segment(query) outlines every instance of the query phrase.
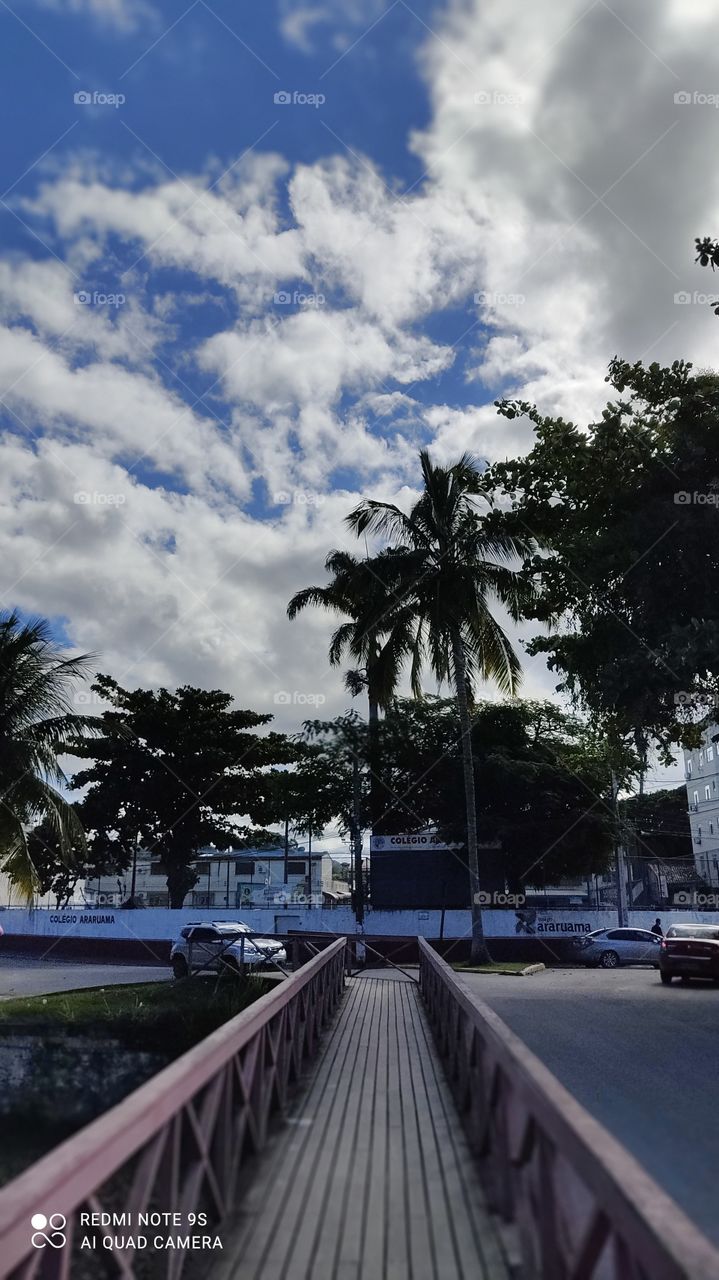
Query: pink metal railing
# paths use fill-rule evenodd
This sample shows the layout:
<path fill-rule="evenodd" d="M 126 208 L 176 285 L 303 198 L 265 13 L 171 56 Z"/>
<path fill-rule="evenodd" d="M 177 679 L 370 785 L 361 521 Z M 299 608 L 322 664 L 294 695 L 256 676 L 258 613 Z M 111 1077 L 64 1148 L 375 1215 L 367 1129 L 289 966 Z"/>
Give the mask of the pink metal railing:
<path fill-rule="evenodd" d="M 216 1223 L 234 1208 L 243 1159 L 263 1149 L 272 1112 L 284 1109 L 290 1084 L 299 1077 L 304 1060 L 313 1056 L 321 1030 L 341 1000 L 345 977 L 345 939 L 338 939 L 278 986 L 0 1190 L 0 1278 L 16 1280 L 74 1280 L 75 1275 L 113 1275 L 135 1280 L 137 1255 L 133 1246 L 82 1255 L 80 1237 L 94 1232 L 79 1225 L 81 1213 L 108 1211 L 131 1214 L 131 1224 L 148 1211 L 207 1215 L 208 1224 Z M 65 1247 L 34 1247 L 32 1218 L 40 1212 L 50 1220 L 45 1236 L 64 1218 Z M 167 1280 L 179 1280 L 187 1252 L 172 1250 L 160 1264 Z M 216 1234 L 211 1228 L 196 1227 L 189 1234 Z M 119 1234 L 137 1236 L 137 1227 L 129 1226 Z"/>
<path fill-rule="evenodd" d="M 522 1280 L 719 1280 L 719 1253 L 605 1128 L 595 1121 L 487 1004 L 466 992 L 448 964 L 420 937 L 420 985 L 441 1056 L 480 1169 L 489 1204 L 509 1228 L 507 1232 Z"/>

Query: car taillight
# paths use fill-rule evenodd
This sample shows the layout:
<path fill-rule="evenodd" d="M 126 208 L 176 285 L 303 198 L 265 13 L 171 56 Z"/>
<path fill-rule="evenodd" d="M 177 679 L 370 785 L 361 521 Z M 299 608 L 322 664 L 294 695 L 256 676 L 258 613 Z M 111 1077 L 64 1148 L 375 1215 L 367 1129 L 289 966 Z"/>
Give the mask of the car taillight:
<path fill-rule="evenodd" d="M 667 945 L 666 940 L 662 939 L 660 944 L 660 948 L 663 950 L 667 950 Z"/>

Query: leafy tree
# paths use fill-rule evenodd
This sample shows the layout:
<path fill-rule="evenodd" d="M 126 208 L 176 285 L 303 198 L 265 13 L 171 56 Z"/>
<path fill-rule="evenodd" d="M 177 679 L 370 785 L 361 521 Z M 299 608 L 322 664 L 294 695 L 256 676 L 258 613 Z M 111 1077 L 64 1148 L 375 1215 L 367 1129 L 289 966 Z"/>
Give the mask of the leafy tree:
<path fill-rule="evenodd" d="M 109 854 L 98 859 L 92 845 L 91 833 L 85 831 L 85 839 L 75 839 L 71 848 L 71 858 L 64 858 L 56 830 L 46 818 L 27 833 L 28 848 L 37 877 L 37 892 L 40 897 L 50 893 L 55 897 L 57 908 L 65 907 L 71 899 L 80 880 L 110 875 L 123 869 L 110 849 Z M 83 805 L 73 805 L 81 829 L 84 828 Z"/>
<path fill-rule="evenodd" d="M 696 721 L 715 699 L 719 674 L 719 547 L 717 511 L 719 500 L 719 377 L 710 373 L 691 374 L 691 365 L 675 362 L 670 369 L 612 360 L 607 378 L 619 395 L 586 430 L 560 418 L 545 417 L 526 402 L 499 401 L 499 411 L 509 418 L 525 413 L 535 425 L 535 446 L 525 457 L 492 466 L 485 480 L 509 510 L 494 514 L 510 535 L 532 530 L 544 550 L 524 557 L 523 576 L 537 588 L 531 616 L 548 629 L 532 639 L 528 652 L 546 654 L 549 666 L 561 676 L 558 688 L 572 696 L 609 735 L 634 741 L 641 758 L 652 740 L 668 762 L 675 742 L 694 743 L 697 736 Z"/>
<path fill-rule="evenodd" d="M 353 874 L 352 904 L 358 924 L 363 922 L 366 897 L 363 869 L 363 832 L 367 828 L 369 817 L 369 800 L 366 767 L 369 752 L 368 727 L 353 710 L 331 721 L 314 720 L 305 722 L 303 727 L 305 740 L 314 748 L 314 768 L 333 780 L 326 794 L 328 808 L 332 808 L 338 820 L 340 832 L 349 839 Z"/>
<path fill-rule="evenodd" d="M 79 744 L 75 752 L 95 762 L 75 775 L 74 788 L 90 787 L 83 805 L 92 816 L 100 849 L 118 832 L 128 864 L 135 838 L 160 858 L 166 871 L 170 906 L 179 908 L 198 878 L 192 864 L 202 846 L 213 844 L 220 849 L 248 847 L 272 839 L 270 832 L 255 830 L 241 819 L 263 805 L 267 767 L 293 759 L 293 748 L 284 735 L 272 731 L 261 736 L 255 732 L 273 717 L 232 708 L 233 697 L 225 692 L 184 686 L 172 692 L 165 689 L 128 691 L 107 676 L 100 676 L 93 688 L 112 705 L 98 718 L 104 735 L 94 744 Z"/>
<path fill-rule="evenodd" d="M 61 847 L 56 831 L 50 822 L 46 819 L 27 833 L 27 846 L 36 877 L 36 891 L 40 897 L 53 894 L 58 909 L 64 907 L 72 898 L 78 881 L 85 873 L 86 848 L 83 841 L 76 840 L 71 844 L 70 857 Z"/>
<path fill-rule="evenodd" d="M 339 814 L 342 806 L 341 781 L 333 765 L 319 745 L 296 739 L 292 743 L 295 757 L 293 764 L 284 768 L 270 769 L 263 779 L 263 798 L 253 813 L 257 821 L 270 823 L 280 821 L 284 823 L 285 862 L 287 862 L 291 848 L 296 847 L 297 841 L 290 837 L 290 832 L 306 835 L 308 842 L 308 855 L 312 854 L 312 839 L 320 835 L 328 822 Z M 284 879 L 287 883 L 288 874 L 286 865 Z"/>
<path fill-rule="evenodd" d="M 346 658 L 357 664 L 346 675 L 346 686 L 355 697 L 364 687 L 368 696 L 370 817 L 372 830 L 376 829 L 381 809 L 380 779 L 376 765 L 379 711 L 387 706 L 396 692 L 402 666 L 412 647 L 411 611 L 402 607 L 392 589 L 396 568 L 393 558 L 386 555 L 361 560 L 346 552 L 334 550 L 326 558 L 325 567 L 332 580 L 324 586 L 311 586 L 295 593 L 286 609 L 291 620 L 309 605 L 323 608 L 345 618 L 331 636 L 329 652 L 330 665 L 337 666 Z"/>
<path fill-rule="evenodd" d="M 482 702 L 474 706 L 471 734 L 476 796 L 480 797 L 475 818 L 480 842 L 501 841 L 501 853 L 494 858 L 494 871 L 513 892 L 527 885 L 542 886 L 569 876 L 582 876 L 607 869 L 614 835 L 614 816 L 611 801 L 611 775 L 613 767 L 625 781 L 637 765 L 634 756 L 627 751 L 621 761 L 609 756 L 605 745 L 581 721 L 550 702 L 515 701 L 498 703 Z M 398 701 L 385 717 L 381 768 L 396 799 L 385 817 L 388 831 L 419 831 L 434 827 L 448 843 L 464 842 L 461 725 L 455 700 L 427 697 L 420 701 Z"/>
<path fill-rule="evenodd" d="M 471 704 L 477 679 L 493 680 L 502 692 L 514 695 L 520 680 L 520 663 L 509 639 L 492 612 L 493 604 L 501 604 L 515 621 L 521 617 L 532 594 L 531 584 L 517 575 L 511 564 L 518 557 L 528 557 L 535 540 L 520 528 L 509 531 L 480 516 L 475 502 L 486 496 L 479 469 L 467 454 L 450 467 L 435 466 L 426 450 L 420 454 L 424 490 L 407 515 L 395 505 L 366 498 L 348 518 L 348 524 L 358 536 L 368 533 L 388 538 L 393 554 L 395 581 L 394 596 L 403 612 L 410 611 L 415 623 L 411 657 L 412 692 L 419 693 L 421 670 L 427 662 L 438 681 L 453 681 L 460 721 L 472 912 L 472 959 L 476 964 L 488 960 L 478 896 L 480 884 L 472 742 Z"/>
<path fill-rule="evenodd" d="M 659 790 L 651 794 L 632 796 L 621 802 L 620 808 L 623 817 L 630 825 L 635 838 L 634 842 L 640 855 L 655 858 L 660 861 L 684 858 L 693 861 L 693 847 L 688 813 L 686 788 L 682 785 L 676 788 Z"/>
<path fill-rule="evenodd" d="M 695 261 L 699 262 L 702 267 L 710 265 L 713 272 L 719 265 L 719 241 L 710 237 L 695 238 L 696 254 Z M 715 315 L 719 315 L 719 299 L 715 299 L 710 303 Z"/>
<path fill-rule="evenodd" d="M 0 614 L 0 867 L 27 898 L 40 889 L 40 877 L 32 856 L 38 853 L 38 846 L 30 847 L 26 831 L 43 819 L 56 835 L 58 859 L 70 868 L 85 842 L 76 811 L 57 790 L 68 783 L 58 759 L 78 739 L 95 731 L 95 719 L 74 713 L 73 693 L 78 680 L 84 678 L 92 656 L 69 657 L 53 639 L 47 622 L 42 620 L 22 621 L 16 612 Z"/>

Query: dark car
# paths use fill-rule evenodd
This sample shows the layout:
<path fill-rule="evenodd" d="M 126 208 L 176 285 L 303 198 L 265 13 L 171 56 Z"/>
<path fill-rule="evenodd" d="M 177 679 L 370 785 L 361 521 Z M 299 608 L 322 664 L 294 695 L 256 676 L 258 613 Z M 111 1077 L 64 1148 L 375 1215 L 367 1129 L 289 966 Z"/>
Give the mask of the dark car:
<path fill-rule="evenodd" d="M 712 980 L 719 983 L 719 925 L 684 923 L 673 925 L 668 929 L 660 947 L 660 973 L 662 983 L 669 984 L 676 975 L 686 982 L 694 978 Z"/>

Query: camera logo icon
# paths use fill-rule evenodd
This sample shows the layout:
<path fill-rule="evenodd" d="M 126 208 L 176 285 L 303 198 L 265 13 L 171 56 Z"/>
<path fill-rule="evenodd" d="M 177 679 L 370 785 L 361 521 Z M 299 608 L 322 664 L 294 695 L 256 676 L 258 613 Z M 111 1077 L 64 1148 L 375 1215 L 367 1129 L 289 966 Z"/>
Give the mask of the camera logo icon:
<path fill-rule="evenodd" d="M 30 1220 L 33 1231 L 31 1238 L 31 1243 L 34 1248 L 41 1249 L 49 1246 L 55 1249 L 63 1248 L 66 1243 L 66 1236 L 64 1232 L 66 1225 L 66 1219 L 64 1215 L 58 1213 L 47 1216 L 41 1213 L 35 1213 Z"/>
<path fill-rule="evenodd" d="M 74 93 L 73 100 L 75 104 L 80 105 L 92 104 L 92 94 L 87 91 L 78 91 Z"/>
<path fill-rule="evenodd" d="M 282 105 L 286 105 L 292 103 L 292 95 L 287 91 L 276 91 L 273 100 L 275 104 Z"/>
<path fill-rule="evenodd" d="M 281 290 L 274 293 L 273 300 L 275 305 L 290 305 L 292 301 L 292 295 L 287 291 Z"/>
<path fill-rule="evenodd" d="M 687 491 L 676 491 L 673 496 L 674 504 L 677 505 L 687 505 L 692 503 L 692 494 Z"/>
<path fill-rule="evenodd" d="M 74 298 L 75 303 L 79 305 L 91 305 L 92 299 L 91 293 L 85 290 L 75 291 Z"/>
<path fill-rule="evenodd" d="M 692 895 L 687 891 L 677 891 L 673 896 L 673 904 L 680 906 L 686 906 L 690 904 L 692 900 Z"/>
<path fill-rule="evenodd" d="M 674 303 L 678 305 L 687 305 L 692 303 L 692 296 L 690 292 L 686 291 L 680 291 L 674 294 Z"/>
<path fill-rule="evenodd" d="M 686 105 L 692 103 L 692 96 L 690 92 L 686 91 L 678 91 L 673 96 L 674 103 L 680 105 Z"/>

